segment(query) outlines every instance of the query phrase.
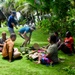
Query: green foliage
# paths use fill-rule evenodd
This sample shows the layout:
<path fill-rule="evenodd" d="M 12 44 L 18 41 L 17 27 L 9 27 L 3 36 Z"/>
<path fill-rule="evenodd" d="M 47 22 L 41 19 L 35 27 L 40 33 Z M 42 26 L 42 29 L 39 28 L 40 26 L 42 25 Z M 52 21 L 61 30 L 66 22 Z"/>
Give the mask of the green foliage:
<path fill-rule="evenodd" d="M 7 10 L 16 9 L 18 11 L 20 11 L 24 14 L 22 14 L 23 16 L 26 15 L 28 19 L 29 14 L 35 15 L 33 14 L 35 13 L 33 12 L 38 11 L 36 12 L 39 20 L 39 16 L 41 16 L 42 14 L 42 16 L 46 14 L 51 14 L 51 15 L 50 19 L 46 19 L 45 21 L 45 19 L 39 22 L 38 23 L 38 24 L 44 31 L 48 33 L 51 32 L 56 31 L 60 32 L 62 36 L 64 36 L 66 31 L 69 31 L 67 30 L 71 31 L 72 35 L 75 35 L 75 0 L 60 0 L 62 1 L 58 0 L 6 0 L 5 8 L 6 8 L 5 12 L 7 13 L 11 12 Z M 23 21 L 23 25 L 24 23 L 26 21 Z"/>
<path fill-rule="evenodd" d="M 37 23 L 37 25 L 41 27 L 44 31 L 45 33 L 49 33 L 50 31 L 50 24 L 51 24 L 49 20 L 47 18 L 46 20 L 42 20 Z"/>
<path fill-rule="evenodd" d="M 26 23 L 26 19 L 22 16 L 21 17 L 19 20 L 19 25 L 24 25 Z"/>
<path fill-rule="evenodd" d="M 23 20 L 19 22 L 19 25 L 24 25 L 26 22 L 26 20 Z"/>
<path fill-rule="evenodd" d="M 2 27 L 7 27 L 7 21 L 5 21 L 0 24 L 4 26 Z"/>
<path fill-rule="evenodd" d="M 21 60 L 16 60 L 12 62 L 11 63 L 7 61 L 2 59 L 2 55 L 0 53 L 0 64 L 1 62 L 0 67 L 0 71 L 1 69 L 0 75 L 75 75 L 75 71 L 74 73 L 75 69 L 73 67 L 66 69 L 70 71 L 70 73 L 67 71 L 66 71 L 62 69 L 67 67 L 65 66 L 74 66 L 75 68 L 75 55 L 71 56 L 69 56 L 63 53 L 58 51 L 58 54 L 60 58 L 63 57 L 61 58 L 65 58 L 64 62 L 60 62 L 58 65 L 54 65 L 53 68 L 50 64 L 50 66 L 46 66 L 41 64 L 35 64 L 33 61 L 27 60 L 25 54 Z M 47 45 L 48 44 L 47 39 L 49 35 L 45 34 L 42 33 L 44 32 L 40 29 L 37 29 L 33 32 L 30 45 L 31 46 L 35 43 L 37 43 L 41 46 Z M 15 48 L 16 46 L 19 50 L 20 48 L 20 46 L 24 40 L 18 35 L 18 31 L 21 27 L 18 27 L 18 30 L 16 28 L 15 30 L 17 37 L 15 43 Z M 9 34 L 10 35 L 8 31 L 8 28 L 6 27 L 2 28 L 0 28 L 0 33 L 2 33 L 4 30 L 7 34 L 8 39 L 9 38 Z M 1 35 L 0 36 L 1 38 Z"/>
<path fill-rule="evenodd" d="M 68 72 L 68 74 L 73 75 L 75 74 L 75 67 L 68 66 L 62 69 Z"/>

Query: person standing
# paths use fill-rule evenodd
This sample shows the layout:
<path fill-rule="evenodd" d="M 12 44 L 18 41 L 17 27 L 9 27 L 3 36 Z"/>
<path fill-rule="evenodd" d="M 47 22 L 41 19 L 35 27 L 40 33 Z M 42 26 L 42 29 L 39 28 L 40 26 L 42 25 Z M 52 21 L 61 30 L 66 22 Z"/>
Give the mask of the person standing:
<path fill-rule="evenodd" d="M 15 19 L 16 15 L 16 12 L 14 11 L 12 11 L 11 14 L 8 19 L 8 29 L 11 35 L 11 33 L 14 33 L 14 26 L 17 30 L 18 29 L 16 25 L 17 23 Z"/>

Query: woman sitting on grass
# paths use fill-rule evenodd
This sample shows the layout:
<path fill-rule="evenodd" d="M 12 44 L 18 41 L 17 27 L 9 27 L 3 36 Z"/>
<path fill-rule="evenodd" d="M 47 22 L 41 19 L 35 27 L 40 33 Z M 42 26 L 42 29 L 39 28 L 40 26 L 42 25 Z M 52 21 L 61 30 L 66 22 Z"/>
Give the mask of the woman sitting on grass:
<path fill-rule="evenodd" d="M 47 50 L 47 54 L 39 54 L 38 61 L 37 63 L 40 64 L 38 63 L 46 64 L 50 64 L 52 62 L 54 64 L 58 63 L 58 53 L 56 41 L 56 36 L 55 35 L 51 35 L 49 39 L 48 40 L 50 44 L 50 45 Z"/>

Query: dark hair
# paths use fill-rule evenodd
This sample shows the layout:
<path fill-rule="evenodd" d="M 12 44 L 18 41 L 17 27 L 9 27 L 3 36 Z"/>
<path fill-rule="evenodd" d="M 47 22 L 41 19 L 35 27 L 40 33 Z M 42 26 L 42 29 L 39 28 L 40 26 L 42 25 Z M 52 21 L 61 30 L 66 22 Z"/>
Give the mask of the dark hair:
<path fill-rule="evenodd" d="M 2 35 L 6 35 L 6 32 L 2 32 Z"/>
<path fill-rule="evenodd" d="M 10 38 L 15 37 L 16 37 L 16 34 L 15 33 L 11 33 Z"/>
<path fill-rule="evenodd" d="M 16 11 L 13 11 L 10 13 L 16 15 Z"/>
<path fill-rule="evenodd" d="M 56 36 L 55 35 L 51 35 L 50 37 L 50 41 L 54 43 L 56 43 Z"/>
<path fill-rule="evenodd" d="M 58 32 L 54 32 L 57 36 L 58 36 Z"/>
<path fill-rule="evenodd" d="M 66 32 L 66 37 L 70 37 L 71 36 L 71 32 L 69 31 Z"/>

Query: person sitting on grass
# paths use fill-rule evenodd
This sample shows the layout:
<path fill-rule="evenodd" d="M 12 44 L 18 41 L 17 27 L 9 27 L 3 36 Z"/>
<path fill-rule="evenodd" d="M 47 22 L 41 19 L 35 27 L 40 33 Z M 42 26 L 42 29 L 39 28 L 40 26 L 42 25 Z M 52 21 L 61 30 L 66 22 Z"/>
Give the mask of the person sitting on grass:
<path fill-rule="evenodd" d="M 61 39 L 59 37 L 58 32 L 57 32 L 52 33 L 56 36 L 56 41 L 58 47 L 61 43 Z M 46 49 L 50 46 L 50 42 L 48 45 L 43 48 L 47 48 Z M 48 39 L 47 38 L 47 40 L 48 40 Z"/>
<path fill-rule="evenodd" d="M 72 36 L 71 37 L 71 32 L 67 31 L 66 34 L 66 36 L 64 40 L 64 43 L 60 43 L 62 44 L 58 47 L 58 50 L 62 50 L 65 54 L 72 55 L 72 53 L 74 50 L 74 45 L 73 47 L 74 43 L 74 40 Z"/>
<path fill-rule="evenodd" d="M 24 39 L 25 39 L 25 40 L 21 46 L 21 47 L 26 46 L 29 41 L 30 44 L 31 34 L 32 36 L 32 31 L 36 30 L 35 29 L 35 27 L 32 27 L 26 26 L 22 28 L 21 28 L 18 33 L 19 33 L 20 36 Z M 28 37 L 27 34 L 29 33 L 30 33 Z"/>
<path fill-rule="evenodd" d="M 0 51 L 1 53 L 4 45 L 4 41 L 5 42 L 7 38 L 6 37 L 6 32 L 2 32 L 2 38 L 0 38 Z"/>
<path fill-rule="evenodd" d="M 21 56 L 19 55 L 21 55 L 19 51 L 17 50 L 19 49 L 14 49 L 14 42 L 16 39 L 16 35 L 17 34 L 13 33 L 9 36 L 11 37 L 5 41 L 2 52 L 3 59 L 5 59 L 9 60 L 9 62 L 13 61 L 14 59 L 21 58 Z"/>
<path fill-rule="evenodd" d="M 59 37 L 58 32 L 54 32 L 55 37 L 56 35 L 56 41 L 58 47 L 61 43 L 61 39 Z"/>
<path fill-rule="evenodd" d="M 57 64 L 58 62 L 58 53 L 56 41 L 56 36 L 55 35 L 51 35 L 49 39 L 48 40 L 50 44 L 50 45 L 47 50 L 47 54 L 39 54 L 37 63 L 40 64 L 38 63 L 46 64 L 50 64 L 52 61 L 53 64 Z"/>

